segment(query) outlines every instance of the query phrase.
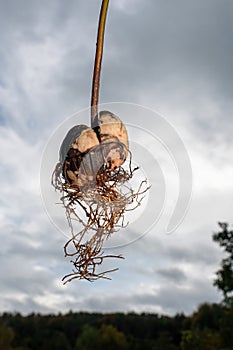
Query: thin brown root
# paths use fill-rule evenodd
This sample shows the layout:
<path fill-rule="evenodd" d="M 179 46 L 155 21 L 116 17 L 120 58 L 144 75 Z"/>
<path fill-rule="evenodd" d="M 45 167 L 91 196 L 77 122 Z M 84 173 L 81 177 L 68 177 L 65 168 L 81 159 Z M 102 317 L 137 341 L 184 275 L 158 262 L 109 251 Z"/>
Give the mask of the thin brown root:
<path fill-rule="evenodd" d="M 118 268 L 98 273 L 97 269 L 103 262 L 107 258 L 118 258 L 123 259 L 122 255 L 104 255 L 102 249 L 104 242 L 108 238 L 119 229 L 126 226 L 124 222 L 124 216 L 127 211 L 135 210 L 139 206 L 149 188 L 145 179 L 143 180 L 135 192 L 130 186 L 129 182 L 137 168 L 132 170 L 130 157 L 129 169 L 127 171 L 121 166 L 111 172 L 106 166 L 102 167 L 97 174 L 94 182 L 89 181 L 80 188 L 76 185 L 68 183 L 63 177 L 62 166 L 59 162 L 55 169 L 52 178 L 52 183 L 56 190 L 62 192 L 61 201 L 65 209 L 68 222 L 72 236 L 64 246 L 64 253 L 66 257 L 73 257 L 71 261 L 74 267 L 73 273 L 67 275 L 63 278 L 64 284 L 75 279 L 93 281 L 100 278 L 105 279 L 111 279 L 106 275 L 119 269 Z M 89 239 L 85 238 L 91 234 Z"/>

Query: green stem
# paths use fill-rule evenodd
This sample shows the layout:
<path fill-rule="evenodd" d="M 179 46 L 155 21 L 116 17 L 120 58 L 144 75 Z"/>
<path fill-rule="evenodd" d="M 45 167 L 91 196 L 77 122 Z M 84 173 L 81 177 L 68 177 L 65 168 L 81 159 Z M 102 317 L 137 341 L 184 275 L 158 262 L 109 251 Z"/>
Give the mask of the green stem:
<path fill-rule="evenodd" d="M 103 52 L 104 36 L 105 30 L 105 26 L 107 13 L 109 0 L 103 0 L 100 12 L 97 39 L 96 47 L 95 60 L 93 75 L 92 87 L 91 104 L 91 125 L 93 128 L 94 124 L 94 121 L 95 117 L 98 113 L 99 88 L 100 80 L 101 67 Z"/>

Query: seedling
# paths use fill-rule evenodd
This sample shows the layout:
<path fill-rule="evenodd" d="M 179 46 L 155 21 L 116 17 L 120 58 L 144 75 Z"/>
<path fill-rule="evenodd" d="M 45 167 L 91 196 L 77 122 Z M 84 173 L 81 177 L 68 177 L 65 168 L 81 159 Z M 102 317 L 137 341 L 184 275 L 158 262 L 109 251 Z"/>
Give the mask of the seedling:
<path fill-rule="evenodd" d="M 108 273 L 116 271 L 116 268 L 101 272 L 98 268 L 106 258 L 116 258 L 123 259 L 122 255 L 105 254 L 103 250 L 103 244 L 113 233 L 125 226 L 125 213 L 135 209 L 140 205 L 145 193 L 148 189 L 145 180 L 141 182 L 135 192 L 128 183 L 138 168 L 131 169 L 131 153 L 129 149 L 128 134 L 125 126 L 118 116 L 109 111 L 98 111 L 100 75 L 103 51 L 105 24 L 109 0 L 103 0 L 99 20 L 95 60 L 92 85 L 91 108 L 91 127 L 84 125 L 76 125 L 68 132 L 60 148 L 60 159 L 53 173 L 52 182 L 53 186 L 62 193 L 61 199 L 66 211 L 66 215 L 71 231 L 71 237 L 64 246 L 65 256 L 72 257 L 73 272 L 63 277 L 64 284 L 75 279 L 85 279 L 91 281 L 101 278 L 110 279 Z M 124 166 L 127 156 L 129 158 L 128 167 Z"/>

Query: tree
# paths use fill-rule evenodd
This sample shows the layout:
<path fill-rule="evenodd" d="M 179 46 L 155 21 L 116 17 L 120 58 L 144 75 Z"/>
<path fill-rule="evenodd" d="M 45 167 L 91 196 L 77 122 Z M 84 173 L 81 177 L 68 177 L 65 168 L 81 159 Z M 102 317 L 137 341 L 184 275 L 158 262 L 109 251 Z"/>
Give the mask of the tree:
<path fill-rule="evenodd" d="M 118 350 L 122 349 L 126 350 L 128 347 L 126 339 L 124 333 L 121 332 L 111 325 L 102 325 L 101 330 L 100 328 L 101 340 L 101 348 L 103 349 L 107 349 L 111 350 L 115 349 Z"/>
<path fill-rule="evenodd" d="M 124 334 L 111 325 L 102 325 L 100 329 L 94 327 L 89 325 L 85 325 L 83 331 L 77 340 L 75 350 L 93 350 L 93 349 L 97 350 L 99 349 L 112 350 L 116 349 L 126 350 L 128 347 L 127 341 Z"/>
<path fill-rule="evenodd" d="M 42 350 L 52 349 L 55 350 L 71 350 L 68 340 L 66 336 L 63 332 L 59 331 L 55 331 L 53 332 L 48 332 L 43 340 L 43 343 L 41 347 Z"/>
<path fill-rule="evenodd" d="M 225 309 L 222 305 L 214 304 L 209 304 L 205 303 L 200 305 L 196 312 L 194 312 L 190 319 L 191 323 L 189 329 L 182 330 L 182 337 L 180 345 L 181 350 L 210 350 L 229 349 L 224 347 L 224 340 L 221 333 L 222 324 L 224 320 L 225 316 Z"/>
<path fill-rule="evenodd" d="M 75 350 L 85 350 L 100 349 L 100 337 L 98 329 L 88 325 L 86 325 L 83 330 L 81 334 L 78 338 L 76 343 Z"/>
<path fill-rule="evenodd" d="M 219 243 L 220 246 L 224 248 L 225 252 L 229 255 L 224 259 L 222 260 L 221 265 L 221 269 L 216 272 L 217 277 L 214 282 L 218 289 L 222 291 L 224 296 L 224 302 L 228 305 L 232 304 L 233 300 L 233 230 L 228 227 L 230 226 L 226 223 L 222 223 L 218 222 L 221 230 L 213 235 L 213 240 Z"/>
<path fill-rule="evenodd" d="M 153 350 L 165 350 L 163 349 L 170 350 L 175 350 L 179 349 L 174 345 L 174 340 L 173 340 L 171 335 L 170 332 L 166 331 L 161 331 L 157 339 L 153 341 L 154 343 L 151 348 Z"/>
<path fill-rule="evenodd" d="M 222 349 L 222 342 L 219 333 L 208 329 L 201 330 L 195 329 L 191 329 L 193 330 L 187 330 L 182 332 L 181 349 L 182 350 L 217 350 Z"/>
<path fill-rule="evenodd" d="M 0 324 L 0 349 L 3 350 L 26 350 L 25 348 L 19 347 L 14 347 L 13 348 L 12 343 L 14 339 L 14 332 L 11 328 L 6 325 L 2 324 Z"/>
<path fill-rule="evenodd" d="M 12 349 L 11 344 L 14 338 L 14 333 L 12 329 L 11 328 L 4 325 L 1 325 L 0 328 L 0 349 L 6 349 L 4 350 Z"/>

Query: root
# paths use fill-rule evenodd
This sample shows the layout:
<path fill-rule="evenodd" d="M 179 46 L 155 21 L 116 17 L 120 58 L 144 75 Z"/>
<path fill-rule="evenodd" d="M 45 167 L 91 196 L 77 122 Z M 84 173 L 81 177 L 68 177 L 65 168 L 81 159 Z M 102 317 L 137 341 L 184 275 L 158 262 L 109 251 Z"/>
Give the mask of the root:
<path fill-rule="evenodd" d="M 75 279 L 93 281 L 99 279 L 111 279 L 106 275 L 119 269 L 115 268 L 102 272 L 95 271 L 103 262 L 106 258 L 114 258 L 123 259 L 122 255 L 105 255 L 102 249 L 104 241 L 108 239 L 114 232 L 125 226 L 124 221 L 124 215 L 126 211 L 134 210 L 140 205 L 145 193 L 149 188 L 146 184 L 146 180 L 142 181 L 137 191 L 132 190 L 128 183 L 134 173 L 138 168 L 131 170 L 131 160 L 128 168 L 130 169 L 126 170 L 121 166 L 111 172 L 104 164 L 98 172 L 95 181 L 90 181 L 80 187 L 76 185 L 68 183 L 64 177 L 62 169 L 62 164 L 58 163 L 54 171 L 52 178 L 52 184 L 54 188 L 62 193 L 61 201 L 65 208 L 67 218 L 71 231 L 72 237 L 65 243 L 64 250 L 65 257 L 72 257 L 71 262 L 74 268 L 72 273 L 65 276 L 62 278 L 64 284 Z M 77 225 L 82 229 L 76 230 Z M 87 239 L 88 234 L 91 238 Z"/>

